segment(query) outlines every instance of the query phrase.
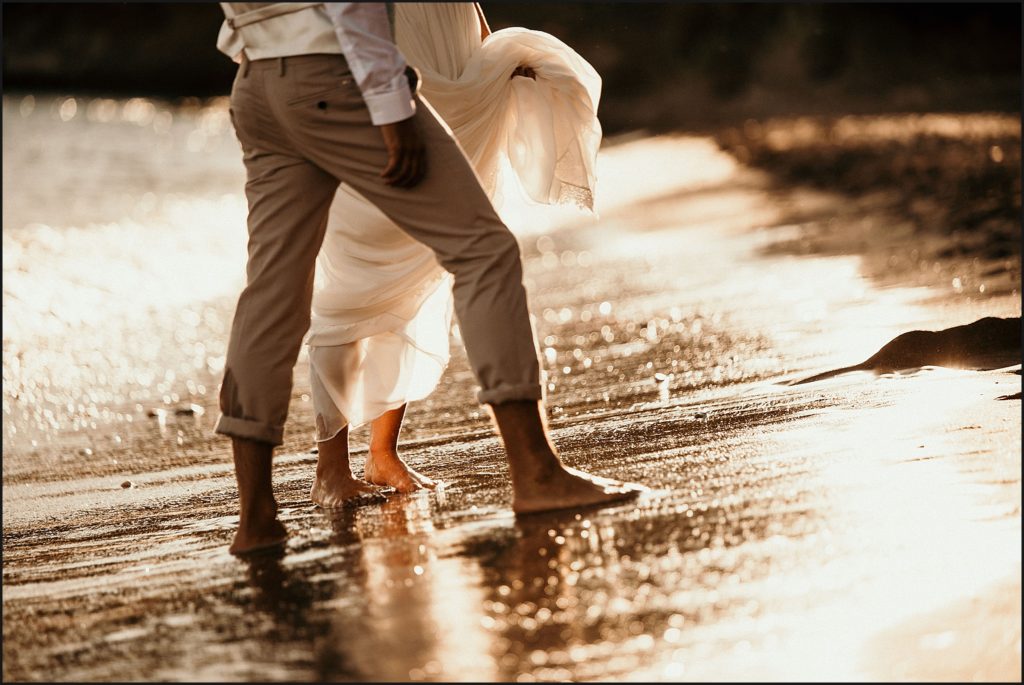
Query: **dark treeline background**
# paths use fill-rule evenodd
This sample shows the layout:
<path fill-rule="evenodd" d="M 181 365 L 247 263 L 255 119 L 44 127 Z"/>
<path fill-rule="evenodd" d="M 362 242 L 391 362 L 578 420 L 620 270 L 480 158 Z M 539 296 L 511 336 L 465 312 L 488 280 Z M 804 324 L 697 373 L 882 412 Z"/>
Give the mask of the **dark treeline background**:
<path fill-rule="evenodd" d="M 604 91 L 600 113 L 607 134 L 639 129 L 661 130 L 710 126 L 754 116 L 904 111 L 1020 111 L 1021 11 L 1019 3 L 907 4 L 728 4 L 575 2 L 571 3 L 484 2 L 483 7 L 493 30 L 515 25 L 546 31 L 569 43 L 604 76 Z M 214 48 L 222 14 L 216 3 L 103 4 L 3 3 L 3 69 L 4 89 L 176 97 L 227 94 L 235 66 Z"/>

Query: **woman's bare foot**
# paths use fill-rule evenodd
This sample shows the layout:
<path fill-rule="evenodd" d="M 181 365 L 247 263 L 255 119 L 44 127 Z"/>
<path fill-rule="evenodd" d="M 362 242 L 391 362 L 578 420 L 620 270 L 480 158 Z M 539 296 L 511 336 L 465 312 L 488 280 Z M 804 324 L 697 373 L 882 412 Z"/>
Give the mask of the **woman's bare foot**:
<path fill-rule="evenodd" d="M 320 507 L 329 508 L 341 507 L 347 502 L 360 497 L 379 496 L 379 488 L 353 476 L 350 465 L 348 446 L 348 426 L 332 438 L 318 443 L 318 457 L 315 477 L 310 495 L 312 502 Z"/>
<path fill-rule="evenodd" d="M 371 438 L 368 455 L 364 470 L 365 479 L 374 484 L 393 487 L 398 493 L 408 493 L 422 489 L 433 489 L 437 486 L 436 482 L 412 469 L 399 457 L 397 449 L 399 435 L 406 408 L 406 404 L 384 413 L 371 423 Z"/>
<path fill-rule="evenodd" d="M 376 449 L 371 448 L 365 464 L 364 475 L 365 480 L 376 485 L 390 486 L 400 493 L 408 493 L 422 489 L 436 489 L 437 483 L 408 466 L 399 456 L 395 449 Z"/>
<path fill-rule="evenodd" d="M 379 495 L 381 490 L 373 485 L 364 481 L 342 473 L 333 472 L 324 474 L 318 473 L 314 480 L 311 490 L 310 496 L 313 503 L 323 508 L 333 508 L 343 506 L 346 502 L 359 497 Z"/>
<path fill-rule="evenodd" d="M 636 497 L 648 489 L 640 485 L 596 476 L 571 468 L 559 465 L 529 480 L 515 483 L 512 509 L 517 514 L 527 514 L 553 510 L 604 505 Z"/>

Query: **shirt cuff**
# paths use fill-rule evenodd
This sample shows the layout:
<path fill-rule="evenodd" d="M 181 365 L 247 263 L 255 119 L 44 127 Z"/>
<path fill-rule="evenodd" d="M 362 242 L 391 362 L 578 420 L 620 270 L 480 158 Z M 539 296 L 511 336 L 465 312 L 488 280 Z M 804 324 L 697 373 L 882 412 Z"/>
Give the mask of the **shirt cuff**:
<path fill-rule="evenodd" d="M 400 77 L 401 81 L 396 89 L 374 94 L 364 94 L 364 100 L 369 110 L 372 123 L 377 126 L 393 123 L 410 118 L 415 114 L 416 107 L 404 72 Z"/>

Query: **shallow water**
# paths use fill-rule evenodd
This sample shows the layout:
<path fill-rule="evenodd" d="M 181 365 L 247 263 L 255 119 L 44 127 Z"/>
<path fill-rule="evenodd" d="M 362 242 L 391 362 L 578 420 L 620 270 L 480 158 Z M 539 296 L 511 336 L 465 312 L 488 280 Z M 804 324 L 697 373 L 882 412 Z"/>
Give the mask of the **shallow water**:
<path fill-rule="evenodd" d="M 989 600 L 1020 588 L 1020 404 L 996 399 L 1021 392 L 1019 374 L 928 369 L 902 375 L 855 374 L 792 389 L 777 382 L 861 361 L 902 331 L 946 327 L 986 316 L 1020 316 L 1018 297 L 943 297 L 927 287 L 885 288 L 862 276 L 858 257 L 788 257 L 766 249 L 791 235 L 795 204 L 837 202 L 831 196 L 781 195 L 702 137 L 642 139 L 606 148 L 600 161 L 599 219 L 528 211 L 509 219 L 521 236 L 528 286 L 548 378 L 550 425 L 567 461 L 590 470 L 646 483 L 655 490 L 636 505 L 514 519 L 501 450 L 473 396 L 473 382 L 456 337 L 452 365 L 437 393 L 410 409 L 403 452 L 411 463 L 446 483 L 441 490 L 326 513 L 307 504 L 313 466 L 308 381 L 300 358 L 286 444 L 276 460 L 275 483 L 292 538 L 285 557 L 242 562 L 225 553 L 236 520 L 233 474 L 226 442 L 211 435 L 227 330 L 244 269 L 243 171 L 222 100 L 179 105 L 146 101 L 4 97 L 4 111 L 4 188 L 4 679 L 271 679 L 474 680 L 812 678 L 914 677 L 938 663 L 964 677 L 1020 677 L 1020 604 Z"/>

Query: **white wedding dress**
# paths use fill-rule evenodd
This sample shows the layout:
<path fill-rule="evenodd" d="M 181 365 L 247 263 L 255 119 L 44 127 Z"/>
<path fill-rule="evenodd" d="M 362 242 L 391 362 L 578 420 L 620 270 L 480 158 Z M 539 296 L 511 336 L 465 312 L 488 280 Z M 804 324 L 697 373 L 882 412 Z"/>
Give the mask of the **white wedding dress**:
<path fill-rule="evenodd" d="M 499 198 L 499 168 L 509 168 L 524 196 L 533 202 L 547 204 L 574 203 L 592 210 L 596 155 L 602 135 L 596 114 L 602 79 L 574 50 L 549 34 L 520 28 L 500 29 L 483 40 L 474 3 L 395 3 L 395 41 L 405 57 L 422 75 L 421 93 L 454 132 L 500 214 L 503 198 Z M 326 235 L 318 260 L 308 345 L 317 442 L 330 439 L 348 424 L 354 428 L 406 403 L 427 397 L 437 385 L 449 359 L 449 337 L 453 308 L 450 275 L 443 271 L 428 248 L 412 239 L 364 198 L 343 183 L 332 204 Z M 537 79 L 511 75 L 519 65 L 532 67 Z"/>

